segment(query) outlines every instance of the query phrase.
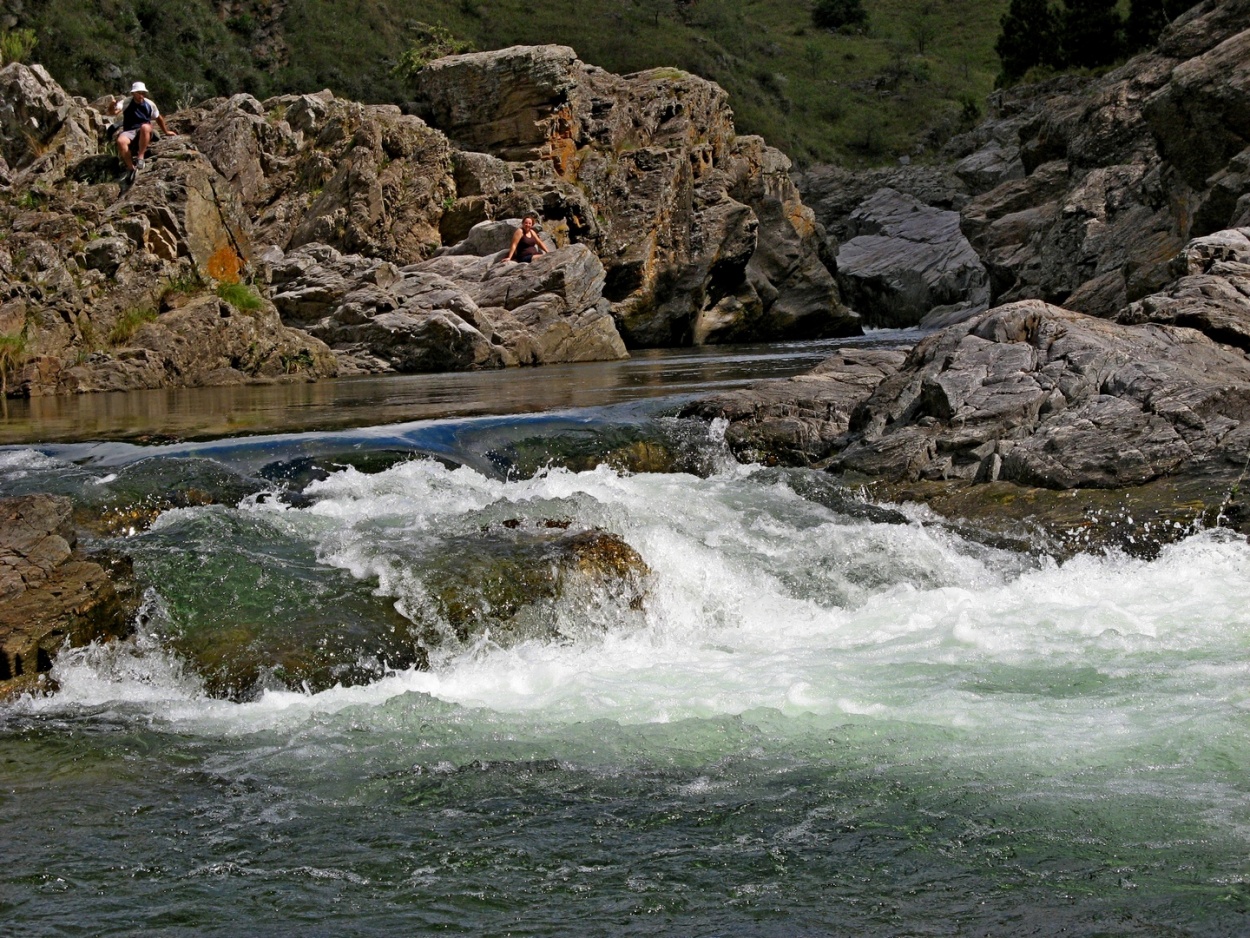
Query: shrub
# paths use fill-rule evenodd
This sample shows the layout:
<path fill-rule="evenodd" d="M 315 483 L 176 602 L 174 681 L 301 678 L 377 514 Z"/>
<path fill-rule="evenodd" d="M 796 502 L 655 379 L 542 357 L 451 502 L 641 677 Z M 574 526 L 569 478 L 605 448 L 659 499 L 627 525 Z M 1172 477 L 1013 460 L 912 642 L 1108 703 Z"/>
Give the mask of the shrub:
<path fill-rule="evenodd" d="M 416 40 L 400 56 L 392 71 L 395 76 L 402 78 L 411 78 L 430 62 L 445 56 L 473 51 L 473 42 L 456 38 L 449 29 L 439 24 L 415 23 Z"/>
<path fill-rule="evenodd" d="M 259 310 L 263 307 L 263 300 L 253 292 L 251 288 L 241 283 L 220 283 L 216 289 L 216 294 L 232 306 L 241 311 L 247 312 Z"/>
<path fill-rule="evenodd" d="M 119 345 L 130 340 L 143 324 L 153 321 L 157 318 L 157 311 L 149 307 L 131 308 L 121 313 L 109 332 L 106 339 L 110 345 Z"/>
<path fill-rule="evenodd" d="M 0 30 L 0 64 L 5 64 L 11 62 L 22 62 L 29 56 L 38 42 L 35 30 L 31 29 Z"/>
<path fill-rule="evenodd" d="M 816 0 L 812 13 L 812 18 L 815 25 L 821 28 L 834 30 L 846 27 L 861 27 L 867 24 L 868 16 L 861 0 Z"/>
<path fill-rule="evenodd" d="M 25 363 L 28 344 L 26 328 L 24 328 L 19 331 L 11 333 L 0 333 L 0 397 L 7 398 L 9 378 Z"/>

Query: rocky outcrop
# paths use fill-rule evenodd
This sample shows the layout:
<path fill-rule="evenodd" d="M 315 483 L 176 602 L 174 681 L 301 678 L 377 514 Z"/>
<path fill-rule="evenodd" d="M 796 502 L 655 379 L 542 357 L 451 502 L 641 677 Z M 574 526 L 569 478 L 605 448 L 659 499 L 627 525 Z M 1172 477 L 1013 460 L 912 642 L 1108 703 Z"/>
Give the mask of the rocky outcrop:
<path fill-rule="evenodd" d="M 694 402 L 683 409 L 682 416 L 727 421 L 724 440 L 736 456 L 747 461 L 796 466 L 814 465 L 830 455 L 844 440 L 853 413 L 887 376 L 896 373 L 907 355 L 899 349 L 841 349 L 809 373 L 781 381 L 760 382 L 748 388 L 731 391 Z"/>
<path fill-rule="evenodd" d="M 621 77 L 585 65 L 566 47 L 543 46 L 451 57 L 428 66 L 418 80 L 422 118 L 390 105 L 365 105 L 324 92 L 259 100 L 243 93 L 166 116 L 179 135 L 155 142 L 139 179 L 127 186 L 104 136 L 103 105 L 66 95 L 42 68 L 13 64 L 1 70 L 0 222 L 13 232 L 0 248 L 0 326 L 20 353 L 5 359 L 4 387 L 11 393 L 36 394 L 236 381 L 306 379 L 337 373 L 491 367 L 621 357 L 624 344 L 664 345 L 809 337 L 859 332 L 858 318 L 841 306 L 832 276 L 821 260 L 822 234 L 789 178 L 789 161 L 758 138 L 736 136 L 723 89 L 670 68 Z M 198 342 L 167 312 L 186 303 L 169 295 L 211 295 L 219 284 L 244 282 L 264 292 L 274 269 L 282 268 L 274 287 L 308 294 L 345 276 L 344 263 L 361 273 L 404 271 L 401 304 L 374 282 L 340 309 L 310 319 L 298 298 L 279 301 L 285 325 L 259 311 L 246 330 L 229 314 L 216 321 L 197 303 L 196 328 L 210 331 Z M 518 217 L 535 211 L 561 258 L 537 265 L 538 281 L 462 257 L 494 253 L 477 244 L 455 248 L 480 225 Z M 576 297 L 551 286 L 550 277 L 565 278 Z M 187 357 L 202 352 L 208 360 L 193 367 Z M 490 291 L 505 280 L 502 300 Z"/>
<path fill-rule="evenodd" d="M 849 238 L 839 246 L 836 261 L 837 278 L 845 301 L 871 325 L 904 327 L 917 325 L 948 324 L 986 310 L 990 295 L 986 270 L 960 230 L 958 212 L 938 210 L 893 189 L 883 188 L 862 203 L 850 216 Z"/>
<path fill-rule="evenodd" d="M 809 375 L 783 382 L 767 382 L 689 405 L 686 414 L 727 421 L 724 438 L 738 457 L 768 463 L 822 467 L 869 486 L 876 498 L 926 501 L 937 511 L 970 520 L 1011 540 L 1010 525 L 1040 526 L 1059 552 L 1101 546 L 1147 549 L 1202 524 L 1225 524 L 1250 530 L 1250 511 L 1240 493 L 1250 446 L 1250 233 L 1237 228 L 1194 240 L 1167 265 L 1177 278 L 1147 297 L 1121 308 L 1110 321 L 1031 300 L 1008 304 L 926 337 L 905 356 L 843 350 Z"/>
<path fill-rule="evenodd" d="M 1127 324 L 1154 322 L 1195 328 L 1218 342 L 1250 352 L 1250 227 L 1221 232 L 1193 241 L 1172 263 L 1172 270 L 1184 275 L 1161 291 L 1129 305 L 1114 316 L 1115 321 Z"/>
<path fill-rule="evenodd" d="M 1250 435 L 1250 365 L 1245 355 L 1189 329 L 1156 325 L 1122 326 L 1030 300 L 994 309 L 967 324 L 949 328 L 919 343 L 898 373 L 881 383 L 854 417 L 849 444 L 834 461 L 839 468 L 899 479 L 998 479 L 1053 488 L 1116 487 L 1140 484 L 1164 475 L 1243 465 Z"/>
<path fill-rule="evenodd" d="M 512 185 L 486 161 L 457 168 L 469 184 L 456 209 L 492 217 L 525 203 L 539 208 L 559 244 L 567 237 L 590 245 L 607 270 L 605 292 L 628 345 L 649 346 L 843 334 L 858 331 L 857 320 L 840 305 L 833 280 L 819 259 L 821 234 L 788 177 L 789 161 L 755 137 L 736 138 L 724 91 L 711 83 L 675 69 L 658 69 L 621 77 L 581 63 L 567 46 L 524 47 L 449 57 L 431 64 L 418 75 L 418 111 L 465 150 L 481 151 L 512 166 Z"/>
<path fill-rule="evenodd" d="M 70 500 L 60 496 L 30 495 L 0 500 L 0 696 L 41 688 L 41 678 L 51 667 L 52 657 L 64 646 L 79 646 L 92 641 L 128 635 L 136 601 L 126 561 L 110 561 L 111 571 L 77 551 Z"/>
<path fill-rule="evenodd" d="M 574 245 L 548 253 L 527 264 L 502 261 L 506 247 L 484 255 L 451 253 L 403 268 L 357 255 L 345 256 L 325 245 L 311 245 L 271 260 L 274 300 L 288 322 L 295 322 L 329 344 L 347 367 L 359 372 L 428 372 L 625 358 L 627 354 L 602 295 L 605 273 L 597 258 L 583 245 Z M 507 243 L 518 221 L 480 224 L 456 250 L 471 251 Z"/>
<path fill-rule="evenodd" d="M 934 207 L 960 211 L 962 229 L 988 271 L 992 304 L 1035 298 L 1105 318 L 1157 291 L 1173 279 L 1170 262 L 1191 238 L 1250 223 L 1250 80 L 1250 0 L 1199 3 L 1169 27 L 1156 49 L 1097 79 L 1063 76 L 1042 84 L 998 91 L 990 99 L 989 118 L 974 130 L 953 139 L 942 152 L 950 167 L 899 167 L 889 171 L 890 186 Z M 825 228 L 843 238 L 856 208 L 876 189 L 882 171 L 855 175 L 838 199 L 828 196 L 828 171 L 812 170 L 799 180 Z M 960 198 L 934 180 L 954 175 L 971 198 Z"/>

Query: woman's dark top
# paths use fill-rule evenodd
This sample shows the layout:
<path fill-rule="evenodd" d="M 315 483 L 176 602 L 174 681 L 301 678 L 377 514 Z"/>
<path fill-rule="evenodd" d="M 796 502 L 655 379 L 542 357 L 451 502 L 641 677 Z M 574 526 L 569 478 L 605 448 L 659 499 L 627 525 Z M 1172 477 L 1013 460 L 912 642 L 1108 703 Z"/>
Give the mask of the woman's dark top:
<path fill-rule="evenodd" d="M 530 262 L 543 251 L 538 246 L 539 237 L 535 232 L 531 231 L 522 233 L 515 255 L 516 260 L 523 262 Z"/>

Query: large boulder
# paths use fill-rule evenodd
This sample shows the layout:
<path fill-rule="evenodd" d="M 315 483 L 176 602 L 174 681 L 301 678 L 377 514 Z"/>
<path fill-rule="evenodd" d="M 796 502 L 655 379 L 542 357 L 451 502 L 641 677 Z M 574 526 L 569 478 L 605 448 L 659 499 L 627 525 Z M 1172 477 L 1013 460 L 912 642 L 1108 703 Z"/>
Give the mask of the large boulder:
<path fill-rule="evenodd" d="M 256 309 L 240 309 L 214 294 L 192 297 L 185 305 L 156 316 L 138 326 L 134 334 L 112 341 L 107 349 L 91 353 L 82 362 L 65 364 L 57 372 L 56 390 L 74 392 L 153 389 L 167 386 L 196 387 L 313 379 L 336 374 L 339 366 L 324 343 L 302 331 L 283 326 L 273 305 L 262 301 Z"/>
<path fill-rule="evenodd" d="M 861 204 L 851 215 L 851 237 L 840 245 L 837 256 L 837 277 L 844 299 L 872 326 L 913 326 L 936 319 L 952 322 L 986 310 L 990 293 L 986 269 L 960 230 L 958 212 L 934 209 L 907 195 L 885 187 Z"/>
<path fill-rule="evenodd" d="M 836 451 L 849 428 L 852 415 L 884 379 L 898 371 L 907 356 L 901 349 L 840 349 L 810 372 L 781 381 L 765 381 L 696 401 L 684 408 L 681 415 L 726 421 L 725 442 L 739 459 L 792 466 L 812 466 Z"/>
<path fill-rule="evenodd" d="M 102 114 L 89 106 L 86 100 L 68 95 L 41 65 L 26 65 L 14 62 L 0 68 L 0 156 L 13 171 L 23 170 L 48 182 L 56 181 L 63 177 L 68 161 L 98 152 L 101 134 L 107 122 Z"/>
<path fill-rule="evenodd" d="M 859 321 L 841 306 L 834 281 L 819 260 L 822 234 L 788 178 L 789 162 L 757 138 L 736 138 L 725 92 L 714 84 L 675 69 L 655 69 L 623 77 L 583 64 L 567 46 L 521 47 L 449 57 L 433 62 L 417 76 L 418 112 L 466 151 L 479 151 L 513 166 L 511 183 L 482 163 L 456 170 L 470 182 L 452 211 L 492 218 L 530 206 L 538 208 L 560 244 L 565 238 L 589 244 L 607 269 L 605 292 L 627 344 L 650 346 L 857 333 Z"/>
<path fill-rule="evenodd" d="M 482 256 L 471 252 L 505 243 L 516 223 L 483 223 L 457 248 L 467 253 L 445 253 L 427 261 L 402 267 L 357 255 L 343 255 L 326 245 L 309 245 L 271 261 L 274 300 L 285 319 L 329 343 L 347 372 L 424 372 L 492 368 L 515 365 L 617 359 L 627 354 L 602 295 L 605 277 L 602 265 L 585 245 L 574 245 L 545 254 L 528 264 L 502 262 L 503 248 Z"/>
<path fill-rule="evenodd" d="M 1115 487 L 1140 484 L 1167 474 L 1242 465 L 1250 435 L 1250 363 L 1242 352 L 1214 342 L 1194 330 L 1160 325 L 1122 326 L 1032 300 L 997 308 L 968 323 L 944 330 L 918 344 L 899 373 L 882 382 L 856 415 L 851 427 L 853 440 L 837 459 L 839 468 L 899 479 L 999 479 L 1054 488 Z"/>
<path fill-rule="evenodd" d="M 0 499 L 0 696 L 40 688 L 40 677 L 50 670 L 53 657 L 65 646 L 81 646 L 92 641 L 123 636 L 129 632 L 137 598 L 124 561 L 106 561 L 111 570 L 80 552 L 72 522 L 72 506 L 68 498 L 46 495 L 30 495 Z"/>
<path fill-rule="evenodd" d="M 323 93 L 282 96 L 259 102 L 246 94 L 213 101 L 179 118 L 192 132 L 192 138 L 254 220 L 256 243 L 288 249 L 312 242 L 329 244 L 344 252 L 365 254 L 401 264 L 427 257 L 440 246 L 439 219 L 452 192 L 451 148 L 445 136 L 395 106 L 359 104 Z"/>

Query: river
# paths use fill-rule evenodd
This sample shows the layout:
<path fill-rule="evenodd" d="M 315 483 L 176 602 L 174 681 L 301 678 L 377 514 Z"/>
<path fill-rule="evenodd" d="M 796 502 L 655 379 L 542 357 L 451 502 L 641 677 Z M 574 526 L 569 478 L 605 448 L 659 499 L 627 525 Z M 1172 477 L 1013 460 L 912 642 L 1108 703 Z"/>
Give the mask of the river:
<path fill-rule="evenodd" d="M 915 506 L 881 514 L 818 474 L 735 464 L 712 428 L 672 417 L 689 394 L 810 365 L 798 347 L 660 356 L 621 366 L 363 382 L 207 395 L 119 396 L 77 423 L 69 401 L 33 444 L 29 413 L 12 412 L 0 461 L 0 494 L 55 490 L 99 506 L 121 491 L 155 493 L 190 476 L 222 498 L 161 511 L 152 524 L 91 540 L 125 549 L 150 587 L 134 641 L 63 652 L 54 663 L 57 693 L 0 705 L 0 908 L 8 935 L 925 935 L 1230 936 L 1250 931 L 1250 734 L 1250 546 L 1223 531 L 1198 531 L 1149 560 L 1112 553 L 1066 560 L 1011 552 L 962 537 Z M 434 571 L 497 532 L 553 520 L 616 533 L 646 561 L 645 598 L 638 604 L 578 592 L 549 598 L 530 611 L 557 636 L 500 643 L 488 632 L 432 649 L 429 669 L 394 668 L 357 647 L 374 676 L 318 689 L 275 684 L 224 700 L 177 648 L 191 633 L 343 638 L 386 622 L 436 618 Z M 637 438 L 666 440 L 691 471 L 635 474 L 570 458 Z M 417 454 L 361 469 L 335 460 L 346 454 Z"/>

